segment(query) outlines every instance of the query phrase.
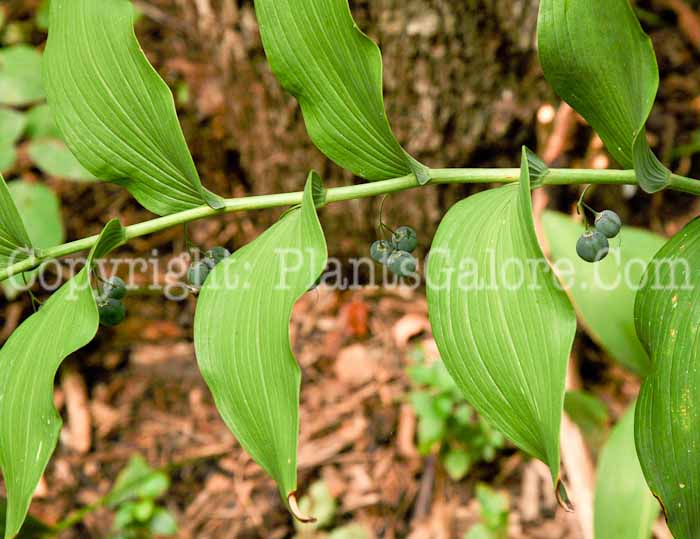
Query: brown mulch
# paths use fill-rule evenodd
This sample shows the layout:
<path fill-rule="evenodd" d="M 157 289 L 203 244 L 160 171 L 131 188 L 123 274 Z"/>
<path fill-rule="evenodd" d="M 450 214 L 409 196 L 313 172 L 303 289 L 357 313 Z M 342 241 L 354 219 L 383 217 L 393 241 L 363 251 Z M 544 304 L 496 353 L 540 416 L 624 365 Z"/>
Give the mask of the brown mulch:
<path fill-rule="evenodd" d="M 478 507 L 472 497 L 476 481 L 483 481 L 511 495 L 510 537 L 548 539 L 580 537 L 575 518 L 556 506 L 546 469 L 509 449 L 497 463 L 478 468 L 462 483 L 452 483 L 434 459 L 420 457 L 413 442 L 417 419 L 406 402 L 409 385 L 405 372 L 411 350 L 418 345 L 435 358 L 436 346 L 427 329 L 427 305 L 421 294 L 407 289 L 338 292 L 324 287 L 308 294 L 296 305 L 291 326 L 296 353 L 303 370 L 299 464 L 301 493 L 321 477 L 341 506 L 337 524 L 352 522 L 365 525 L 375 538 L 455 538 L 478 521 Z M 132 323 L 140 327 L 143 340 L 127 342 L 125 335 L 131 329 L 103 330 L 97 344 L 73 357 L 64 371 L 55 396 L 67 421 L 61 442 L 33 506 L 33 514 L 55 522 L 79 505 L 93 502 L 108 490 L 117 472 L 134 453 L 142 454 L 155 466 L 177 465 L 177 472 L 165 502 L 181 522 L 180 538 L 288 538 L 293 531 L 292 520 L 279 499 L 276 486 L 240 448 L 219 417 L 206 387 L 198 373 L 189 332 L 165 322 L 140 318 L 143 314 L 134 308 Z M 99 511 L 65 537 L 105 537 L 112 520 L 107 511 Z M 84 379 L 89 377 L 91 386 L 88 392 Z M 426 488 L 428 496 L 418 496 Z"/>

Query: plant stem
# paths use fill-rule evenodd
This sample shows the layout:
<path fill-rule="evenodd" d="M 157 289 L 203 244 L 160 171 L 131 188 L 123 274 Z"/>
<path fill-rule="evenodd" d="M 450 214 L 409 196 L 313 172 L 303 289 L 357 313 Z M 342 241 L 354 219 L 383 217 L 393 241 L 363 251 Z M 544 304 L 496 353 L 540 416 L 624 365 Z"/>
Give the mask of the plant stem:
<path fill-rule="evenodd" d="M 214 210 L 206 205 L 125 227 L 127 240 L 147 235 L 175 226 L 210 217 L 228 213 L 297 205 L 302 202 L 303 192 L 296 192 L 227 199 L 222 210 Z M 550 169 L 543 179 L 543 185 L 580 185 L 584 184 L 637 185 L 635 170 L 558 169 Z M 326 202 L 331 203 L 379 196 L 421 187 L 413 174 L 402 177 L 327 189 Z M 519 181 L 520 169 L 507 168 L 503 169 L 431 169 L 429 185 L 440 184 L 505 184 Z M 0 271 L 0 281 L 37 267 L 45 260 L 54 259 L 89 249 L 95 244 L 98 236 L 92 236 L 38 251 L 35 255 L 12 265 Z M 669 189 L 700 195 L 700 181 L 672 174 Z"/>

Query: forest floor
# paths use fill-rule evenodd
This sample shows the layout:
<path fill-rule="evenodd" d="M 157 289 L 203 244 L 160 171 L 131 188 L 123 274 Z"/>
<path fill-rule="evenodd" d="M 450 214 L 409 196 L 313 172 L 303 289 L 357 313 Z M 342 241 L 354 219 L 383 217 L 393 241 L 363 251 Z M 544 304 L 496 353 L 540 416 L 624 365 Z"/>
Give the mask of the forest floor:
<path fill-rule="evenodd" d="M 286 539 L 321 539 L 334 528 L 356 523 L 357 539 L 460 539 L 480 518 L 481 508 L 474 495 L 477 484 L 485 483 L 508 496 L 508 537 L 515 539 L 591 539 L 586 517 L 590 504 L 592 454 L 579 441 L 575 427 L 565 428 L 564 472 L 580 511 L 567 513 L 557 505 L 546 468 L 508 445 L 498 451 L 494 460 L 473 466 L 464 479 L 454 482 L 434 455 L 420 455 L 416 443 L 417 417 L 408 399 L 413 387 L 407 371 L 420 355 L 429 362 L 438 359 L 428 320 L 424 290 L 404 287 L 333 290 L 323 287 L 304 296 L 295 307 L 291 325 L 295 352 L 303 370 L 299 461 L 301 494 L 322 480 L 339 507 L 325 532 L 296 530 L 274 484 L 238 445 L 218 415 L 197 367 L 192 342 L 192 323 L 196 299 L 168 303 L 156 293 L 134 293 L 127 298 L 128 319 L 121 327 L 101 330 L 98 339 L 66 362 L 57 379 L 55 400 L 66 422 L 61 441 L 33 502 L 31 513 L 52 523 L 105 494 L 130 457 L 141 453 L 153 467 L 172 467 L 172 485 L 163 501 L 179 522 L 181 539 Z M 308 168 L 317 168 L 335 184 L 353 181 L 324 159 L 306 142 L 300 115 L 293 100 L 284 96 L 264 64 L 250 1 L 164 0 L 139 3 L 146 15 L 138 26 L 143 48 L 176 92 L 185 133 L 207 186 L 227 196 L 297 189 Z M 599 141 L 581 119 L 552 97 L 533 61 L 533 39 L 507 43 L 519 53 L 498 59 L 503 70 L 511 68 L 528 81 L 522 96 L 504 93 L 478 95 L 492 107 L 480 131 L 463 140 L 451 133 L 463 102 L 453 98 L 448 113 L 435 104 L 441 93 L 402 97 L 390 68 L 387 101 L 398 92 L 391 118 L 412 113 L 439 118 L 423 136 L 431 165 L 511 165 L 520 145 L 526 142 L 549 162 L 562 166 L 611 166 Z M 662 77 L 659 101 L 649 122 L 655 149 L 677 172 L 700 178 L 700 16 L 680 0 L 638 1 L 640 12 L 657 48 Z M 61 195 L 69 240 L 97 232 L 112 216 L 130 224 L 150 217 L 122 190 L 113 186 L 71 183 L 44 177 L 21 160 L 15 176 L 46 182 Z M 604 401 L 614 421 L 635 397 L 640 381 L 617 365 L 582 332 L 572 352 L 571 387 L 580 387 Z M 650 196 L 614 189 L 592 192 L 592 204 L 617 210 L 628 223 L 671 235 L 700 210 L 697 200 L 673 192 Z M 378 7 L 355 1 L 358 17 L 394 56 L 402 51 L 402 40 L 391 36 L 392 21 L 426 42 L 433 63 L 453 49 L 430 34 L 430 14 L 445 18 L 448 1 L 416 1 L 388 22 L 376 13 L 384 3 L 395 16 L 404 6 L 387 0 Z M 373 238 L 377 203 L 341 204 L 322 213 L 332 255 L 364 256 Z M 423 254 L 445 209 L 468 191 L 453 187 L 433 190 L 421 198 L 412 192 L 388 199 L 386 213 L 394 224 L 411 224 L 420 230 Z M 196 244 L 237 248 L 254 238 L 278 213 L 232 215 L 188 227 Z M 164 267 L 186 249 L 181 228 L 134 241 L 117 254 L 125 257 L 157 250 Z M 109 536 L 114 514 L 103 508 L 63 535 L 67 539 Z M 580 192 L 571 187 L 538 193 L 535 205 L 571 212 Z M 32 310 L 28 298 L 3 304 L 2 339 Z M 10 2 L 12 18 L 30 17 L 35 2 Z M 399 139 L 415 141 L 415 124 L 399 118 Z M 136 275 L 142 285 L 168 282 L 163 271 Z M 500 129 L 500 142 L 476 143 L 486 129 Z M 567 456 L 582 455 L 581 470 L 566 463 Z M 661 522 L 655 532 L 659 539 L 670 537 Z M 467 68 L 461 77 L 478 77 Z"/>

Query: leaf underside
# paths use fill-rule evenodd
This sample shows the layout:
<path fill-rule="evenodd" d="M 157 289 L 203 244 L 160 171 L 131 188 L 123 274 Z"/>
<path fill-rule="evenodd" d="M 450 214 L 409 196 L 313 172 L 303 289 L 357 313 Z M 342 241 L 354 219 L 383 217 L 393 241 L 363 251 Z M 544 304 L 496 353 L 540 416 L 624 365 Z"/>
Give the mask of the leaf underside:
<path fill-rule="evenodd" d="M 212 393 L 221 416 L 247 452 L 277 481 L 282 497 L 286 500 L 296 489 L 296 471 L 300 369 L 290 348 L 289 325 L 292 307 L 314 282 L 325 267 L 327 256 L 325 239 L 316 212 L 313 196 L 313 184 L 321 180 L 313 173 L 306 185 L 302 206 L 289 211 L 283 218 L 254 241 L 218 265 L 208 277 L 198 299 L 194 329 L 196 353 L 200 369 Z"/>
<path fill-rule="evenodd" d="M 594 505 L 594 515 L 595 539 L 651 539 L 652 529 L 660 511 L 659 505 L 646 484 L 636 452 L 634 440 L 634 403 L 612 431 L 606 444 L 602 450 L 598 463 Z"/>
<path fill-rule="evenodd" d="M 56 532 L 48 525 L 30 516 L 25 521 L 18 535 L 17 534 L 18 539 L 45 539 Z M 5 516 L 7 508 L 7 502 L 4 497 L 0 497 L 0 537 L 4 537 L 5 533 Z"/>
<path fill-rule="evenodd" d="M 207 204 L 214 208 L 223 208 L 223 200 L 203 188 L 179 124 L 172 95 L 166 84 L 152 67 L 143 53 L 133 31 L 134 8 L 129 0 L 54 0 L 51 4 L 51 24 L 44 60 L 44 75 L 48 99 L 66 143 L 81 164 L 96 177 L 125 186 L 143 206 L 157 214 L 164 215 Z"/>
<path fill-rule="evenodd" d="M 544 212 L 542 222 L 549 248 L 552 262 L 566 274 L 567 288 L 575 308 L 587 331 L 613 358 L 640 376 L 645 376 L 650 367 L 650 360 L 637 336 L 634 323 L 634 305 L 637 288 L 642 278 L 646 265 L 664 244 L 666 240 L 660 236 L 638 228 L 623 227 L 618 240 L 612 241 L 609 256 L 594 265 L 584 261 L 576 254 L 576 242 L 584 231 L 583 225 L 574 221 L 571 217 L 555 212 Z"/>
<path fill-rule="evenodd" d="M 8 497 L 4 539 L 11 539 L 18 533 L 26 517 L 32 496 L 56 445 L 62 422 L 53 402 L 53 385 L 56 372 L 65 358 L 91 341 L 97 331 L 99 320 L 97 308 L 90 285 L 89 273 L 93 257 L 101 256 L 124 241 L 124 231 L 116 219 L 105 227 L 83 270 L 59 289 L 40 309 L 21 324 L 0 351 L 0 462 Z"/>
<path fill-rule="evenodd" d="M 635 168 L 640 186 L 647 192 L 654 192 L 664 188 L 670 179 L 670 173 L 653 154 L 646 139 L 645 126 L 658 90 L 659 74 L 655 54 L 650 40 L 641 27 L 628 0 L 541 0 L 538 27 L 539 54 L 545 77 L 559 95 L 587 120 L 600 136 L 612 156 L 624 167 Z"/>
<path fill-rule="evenodd" d="M 636 445 L 643 471 L 651 490 L 663 504 L 671 531 L 676 539 L 695 539 L 700 528 L 700 469 L 698 465 L 700 446 L 700 376 L 700 308 L 700 220 L 695 219 L 662 248 L 648 267 L 645 286 L 638 293 L 635 309 L 635 318 L 638 335 L 650 354 L 652 362 L 652 370 L 642 386 L 636 410 Z"/>
<path fill-rule="evenodd" d="M 445 365 L 470 403 L 497 428 L 522 449 L 548 464 L 555 482 L 559 477 L 559 432 L 563 406 L 566 369 L 576 327 L 575 314 L 566 296 L 555 284 L 554 277 L 542 254 L 534 230 L 527 155 L 524 151 L 520 185 L 510 185 L 477 194 L 455 205 L 444 218 L 435 237 L 428 264 L 427 289 L 430 317 L 436 341 Z"/>
<path fill-rule="evenodd" d="M 0 268 L 5 268 L 14 263 L 20 262 L 28 257 L 31 247 L 31 243 L 27 232 L 3 176 L 0 173 Z"/>
<path fill-rule="evenodd" d="M 255 0 L 256 12 L 267 57 L 273 71 L 284 88 L 299 100 L 311 140 L 327 156 L 341 166 L 368 180 L 381 180 L 415 173 L 421 184 L 428 181 L 427 169 L 408 155 L 397 142 L 391 130 L 385 111 L 382 92 L 382 62 L 380 50 L 354 23 L 347 0 Z"/>
<path fill-rule="evenodd" d="M 6 185 L 27 231 L 32 249 L 37 252 L 61 244 L 65 238 L 65 233 L 62 220 L 60 200 L 56 194 L 43 183 L 20 180 L 13 180 Z M 39 271 L 35 269 L 24 273 L 14 275 L 1 283 L 7 298 L 11 300 L 16 297 L 32 283 Z M 30 251 L 22 248 L 13 262 L 17 262 L 25 258 Z"/>

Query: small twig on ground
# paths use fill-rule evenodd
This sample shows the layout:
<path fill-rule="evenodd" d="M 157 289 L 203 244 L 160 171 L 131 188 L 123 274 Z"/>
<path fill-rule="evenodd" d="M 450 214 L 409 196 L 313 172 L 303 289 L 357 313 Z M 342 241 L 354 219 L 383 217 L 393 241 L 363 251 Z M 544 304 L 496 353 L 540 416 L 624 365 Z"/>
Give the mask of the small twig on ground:
<path fill-rule="evenodd" d="M 428 514 L 430 509 L 434 484 L 436 459 L 435 455 L 429 455 L 425 460 L 425 465 L 415 506 L 414 517 L 412 518 L 416 521 L 423 519 Z"/>

